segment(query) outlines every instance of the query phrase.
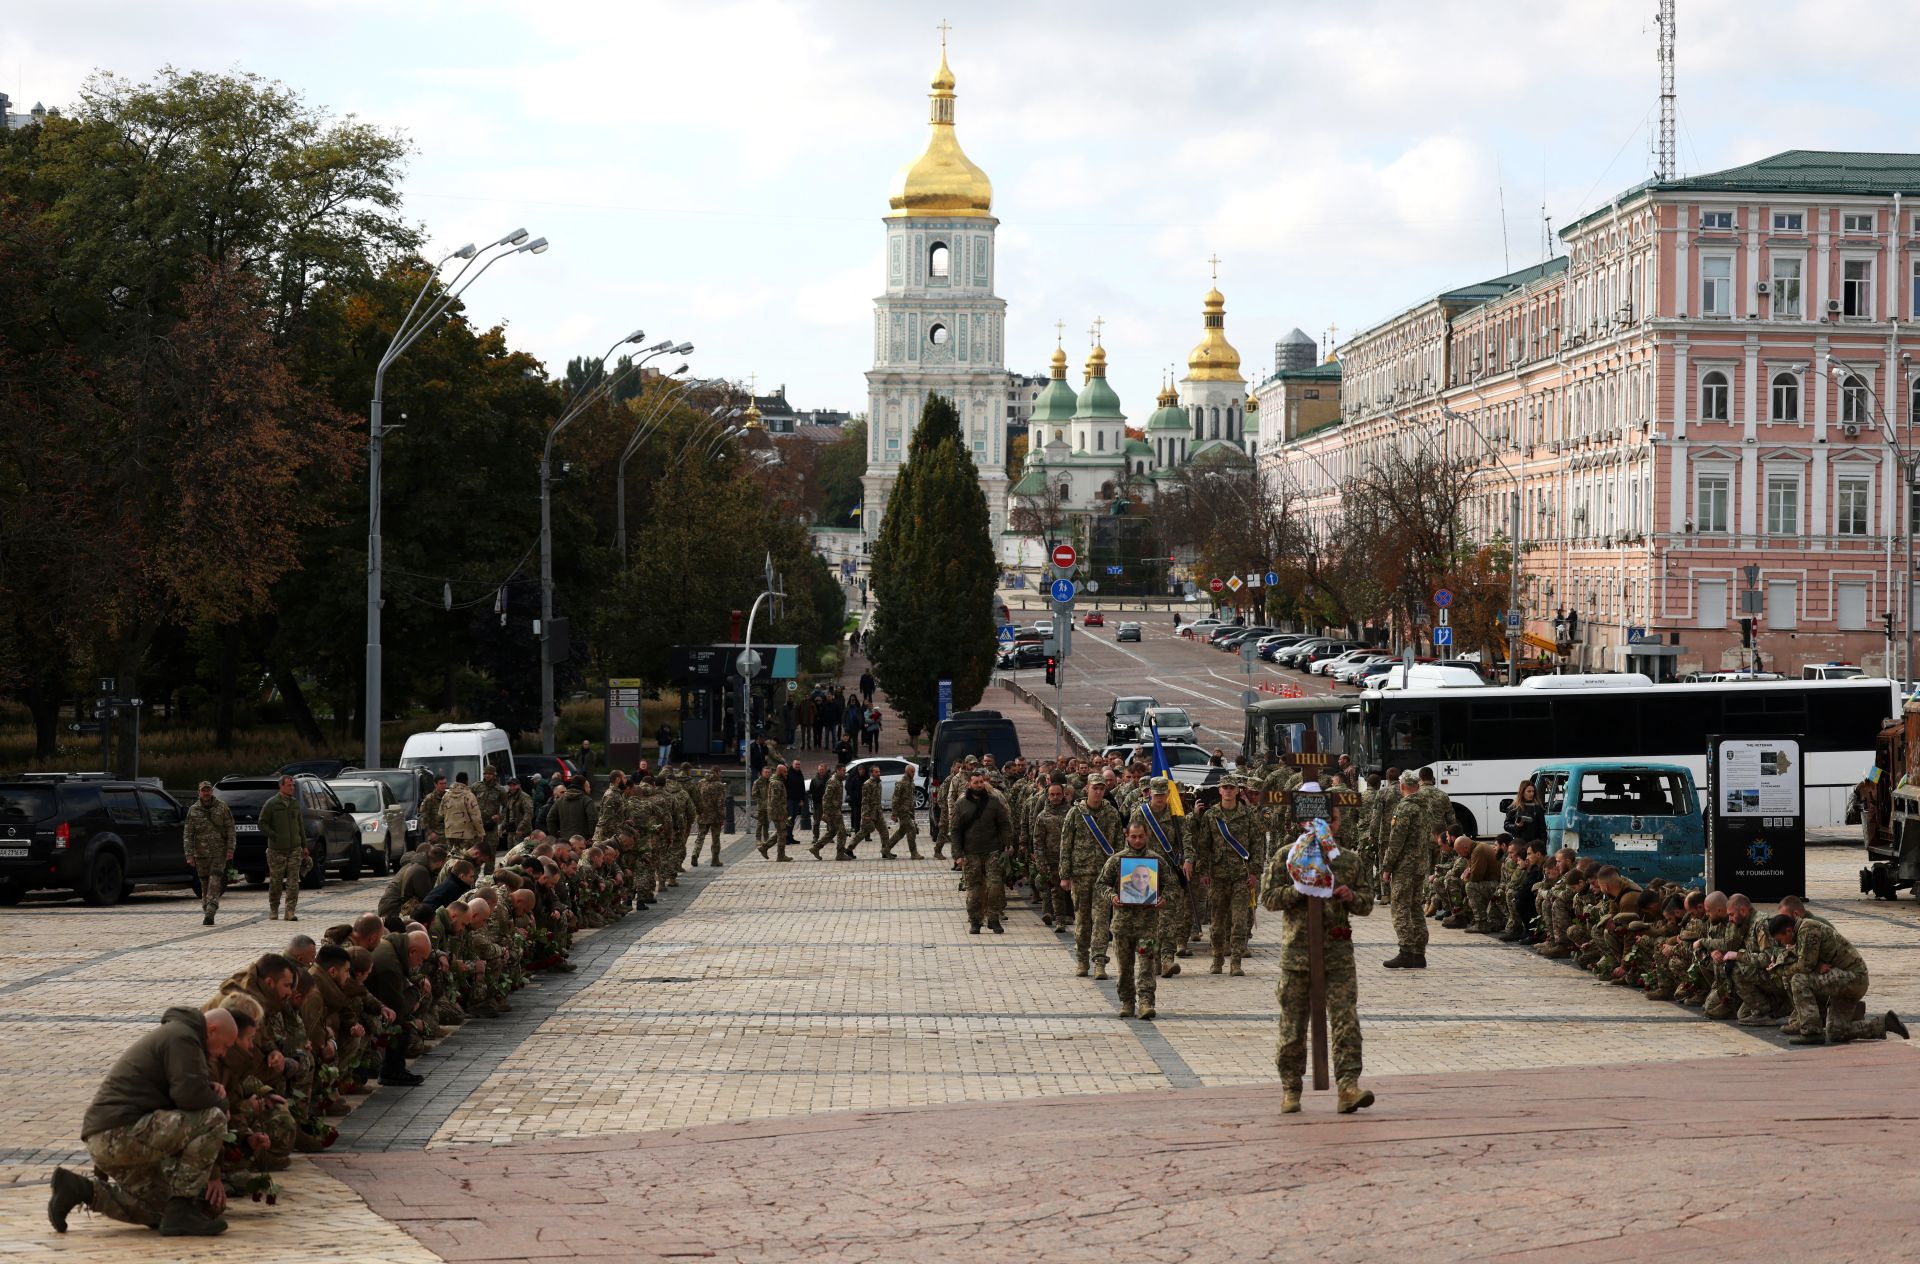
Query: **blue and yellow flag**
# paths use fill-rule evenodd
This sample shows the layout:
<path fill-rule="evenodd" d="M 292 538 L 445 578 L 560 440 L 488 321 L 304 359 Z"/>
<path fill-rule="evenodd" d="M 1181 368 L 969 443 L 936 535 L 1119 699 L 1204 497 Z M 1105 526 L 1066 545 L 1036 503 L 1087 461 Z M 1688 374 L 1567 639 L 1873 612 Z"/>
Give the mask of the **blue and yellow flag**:
<path fill-rule="evenodd" d="M 1168 781 L 1169 807 L 1174 816 L 1184 816 L 1184 808 L 1177 782 L 1172 777 L 1170 766 L 1162 746 L 1157 724 L 1150 721 L 1149 724 L 1153 747 L 1153 776 L 1164 777 Z"/>

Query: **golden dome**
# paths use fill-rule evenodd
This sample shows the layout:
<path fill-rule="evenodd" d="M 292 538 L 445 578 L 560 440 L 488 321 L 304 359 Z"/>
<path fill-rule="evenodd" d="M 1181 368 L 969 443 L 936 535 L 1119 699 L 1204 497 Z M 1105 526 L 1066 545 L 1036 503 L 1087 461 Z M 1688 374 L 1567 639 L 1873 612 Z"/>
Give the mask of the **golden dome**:
<path fill-rule="evenodd" d="M 1203 315 L 1204 337 L 1190 354 L 1188 361 L 1188 380 L 1244 382 L 1239 371 L 1241 357 L 1224 336 L 1224 297 L 1215 287 L 1205 294 Z"/>
<path fill-rule="evenodd" d="M 1157 398 L 1157 405 L 1161 408 L 1174 407 L 1178 405 L 1178 395 L 1171 385 L 1164 382 L 1161 391 Z"/>
<path fill-rule="evenodd" d="M 1095 377 L 1105 378 L 1106 373 L 1107 357 L 1103 347 L 1096 343 L 1090 353 L 1085 365 L 1085 376 L 1089 380 Z"/>
<path fill-rule="evenodd" d="M 1050 362 L 1050 375 L 1052 380 L 1064 380 L 1068 363 L 1068 358 L 1062 347 L 1057 345 Z"/>
<path fill-rule="evenodd" d="M 745 429 L 754 431 L 765 430 L 763 416 L 750 395 L 749 403 L 743 415 L 743 425 Z"/>
<path fill-rule="evenodd" d="M 954 76 L 948 67 L 943 46 L 939 69 L 931 83 L 930 135 L 920 156 L 897 172 L 891 185 L 889 218 L 923 216 L 984 218 L 991 214 L 992 188 L 989 177 L 962 152 L 954 132 Z"/>

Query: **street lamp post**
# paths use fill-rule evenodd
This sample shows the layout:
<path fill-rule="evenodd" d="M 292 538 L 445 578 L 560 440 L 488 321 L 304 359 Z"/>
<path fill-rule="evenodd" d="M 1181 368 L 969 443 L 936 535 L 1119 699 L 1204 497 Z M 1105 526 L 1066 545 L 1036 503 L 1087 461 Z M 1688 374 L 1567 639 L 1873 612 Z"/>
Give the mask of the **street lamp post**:
<path fill-rule="evenodd" d="M 668 404 L 696 386 L 704 384 L 702 379 L 694 379 L 666 388 L 658 395 L 647 415 L 637 423 L 616 464 L 616 549 L 624 566 L 627 560 L 625 473 L 626 466 L 659 420 L 663 419 L 663 411 Z M 663 353 L 688 354 L 693 350 L 693 343 L 685 342 L 675 345 L 669 339 L 650 348 L 646 360 Z M 676 377 L 687 371 L 688 366 L 683 364 L 667 377 Z"/>
<path fill-rule="evenodd" d="M 384 382 L 385 371 L 425 333 L 493 263 L 510 255 L 545 252 L 549 242 L 543 237 L 529 241 L 527 229 L 520 227 L 483 248 L 468 244 L 436 261 L 376 367 L 369 416 L 369 510 L 364 697 L 364 767 L 379 768 L 382 706 L 382 587 L 383 583 L 382 478 Z M 424 313 L 420 309 L 442 266 L 455 257 L 464 263 Z"/>
<path fill-rule="evenodd" d="M 583 382 L 558 420 L 547 430 L 539 471 L 541 507 L 541 593 L 542 613 L 539 638 L 541 657 L 542 719 L 542 752 L 549 755 L 554 754 L 555 726 L 552 648 L 553 596 L 550 475 L 552 450 L 557 436 L 586 410 L 610 394 L 619 383 L 642 366 L 646 360 L 671 348 L 664 343 L 610 378 L 603 373 L 606 360 L 620 345 L 637 344 L 644 336 L 643 330 L 636 330 L 611 345 L 595 371 L 600 380 Z"/>

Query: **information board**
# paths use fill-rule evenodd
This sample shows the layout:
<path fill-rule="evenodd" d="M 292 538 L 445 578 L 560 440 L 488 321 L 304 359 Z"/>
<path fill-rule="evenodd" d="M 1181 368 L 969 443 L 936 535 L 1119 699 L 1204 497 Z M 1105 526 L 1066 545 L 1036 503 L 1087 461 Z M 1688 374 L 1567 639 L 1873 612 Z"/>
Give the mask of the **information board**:
<path fill-rule="evenodd" d="M 1706 798 L 1707 866 L 1715 890 L 1746 895 L 1759 907 L 1790 895 L 1804 896 L 1806 859 L 1805 768 L 1801 735 L 1725 737 L 1715 735 L 1708 737 Z"/>

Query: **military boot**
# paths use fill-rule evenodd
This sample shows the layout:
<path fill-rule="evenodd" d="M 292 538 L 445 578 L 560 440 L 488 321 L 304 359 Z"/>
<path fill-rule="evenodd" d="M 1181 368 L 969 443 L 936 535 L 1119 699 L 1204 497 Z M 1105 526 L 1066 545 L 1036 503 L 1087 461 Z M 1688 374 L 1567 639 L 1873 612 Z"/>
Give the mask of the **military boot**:
<path fill-rule="evenodd" d="M 817 841 L 809 848 L 812 857 L 817 861 L 822 859 L 821 854 L 822 844 Z"/>
<path fill-rule="evenodd" d="M 1213 975 L 1218 975 L 1223 972 L 1224 964 L 1224 959 L 1222 954 L 1214 954 L 1211 959 L 1209 970 L 1208 972 Z"/>
<path fill-rule="evenodd" d="M 1135 1004 L 1133 1000 L 1129 999 L 1123 1001 L 1121 1008 L 1117 1015 L 1122 1018 L 1132 1018 L 1136 1016 Z"/>
<path fill-rule="evenodd" d="M 1374 1094 L 1369 1090 L 1362 1089 L 1355 1080 L 1341 1080 L 1338 1085 L 1338 1113 L 1350 1114 L 1360 1109 L 1371 1106 L 1375 1100 Z"/>
<path fill-rule="evenodd" d="M 1076 977 L 1088 977 L 1090 970 L 1089 962 L 1084 958 L 1077 961 Z"/>
<path fill-rule="evenodd" d="M 1235 956 L 1231 958 L 1229 972 L 1229 976 L 1244 977 L 1244 971 L 1242 967 L 1243 958 L 1239 956 Z"/>
<path fill-rule="evenodd" d="M 777 845 L 775 860 L 778 862 L 790 862 L 791 858 L 786 853 L 787 844 L 784 840 Z"/>
<path fill-rule="evenodd" d="M 90 1178 L 57 1166 L 52 1174 L 51 1187 L 52 1191 L 48 1206 L 48 1218 L 57 1233 L 67 1233 L 67 1217 L 74 1208 L 83 1206 L 92 1209 L 93 1185 Z"/>
<path fill-rule="evenodd" d="M 769 851 L 770 843 L 763 841 L 758 844 L 756 849 L 758 853 L 763 859 L 767 858 Z"/>
<path fill-rule="evenodd" d="M 1389 969 L 1399 969 L 1406 968 L 1409 960 L 1408 955 L 1402 950 L 1393 957 L 1383 962 L 1383 967 Z"/>
<path fill-rule="evenodd" d="M 1281 1108 L 1281 1113 L 1288 1114 L 1300 1112 L 1302 1091 L 1300 1085 L 1285 1085 L 1283 1089 Z"/>
<path fill-rule="evenodd" d="M 1096 968 L 1092 977 L 1097 981 L 1109 979 L 1106 967 L 1107 963 L 1106 959 L 1103 957 L 1096 960 Z"/>
<path fill-rule="evenodd" d="M 168 1200 L 158 1228 L 162 1236 L 214 1236 L 226 1230 L 226 1221 L 210 1216 L 197 1197 L 175 1196 Z"/>
<path fill-rule="evenodd" d="M 1152 1003 L 1148 1002 L 1139 1010 L 1138 1017 L 1144 1021 L 1151 1021 L 1155 1019 L 1156 1015 L 1156 1011 Z"/>

